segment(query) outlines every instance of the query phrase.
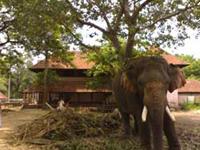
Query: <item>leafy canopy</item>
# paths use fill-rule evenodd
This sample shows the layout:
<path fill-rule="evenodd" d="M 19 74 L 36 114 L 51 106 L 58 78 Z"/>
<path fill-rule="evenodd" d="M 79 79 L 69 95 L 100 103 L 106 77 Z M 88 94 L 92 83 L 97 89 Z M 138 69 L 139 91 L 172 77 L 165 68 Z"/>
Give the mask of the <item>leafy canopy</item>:
<path fill-rule="evenodd" d="M 100 34 L 101 38 L 100 42 L 110 41 L 118 54 L 124 48 L 126 58 L 131 57 L 133 48 L 141 49 L 142 45 L 137 45 L 142 41 L 147 41 L 153 44 L 159 44 L 157 45 L 166 44 L 172 44 L 181 43 L 187 36 L 186 29 L 189 27 L 195 29 L 199 29 L 200 14 L 199 12 L 200 4 L 200 0 L 192 0 L 188 1 L 182 0 L 171 0 L 173 1 L 165 0 L 121 0 L 117 1 L 113 0 L 65 0 L 66 3 L 69 7 L 69 12 L 73 18 L 76 22 L 78 28 L 87 27 L 88 29 L 88 33 L 91 38 L 95 37 Z M 83 42 L 83 40 L 73 35 L 78 40 L 81 45 L 86 47 L 90 46 L 91 49 L 96 48 Z M 120 38 L 127 40 L 125 42 L 125 48 L 120 45 Z"/>
<path fill-rule="evenodd" d="M 88 61 L 95 63 L 95 64 L 91 69 L 87 71 L 87 75 L 92 78 L 91 79 L 88 83 L 88 86 L 92 88 L 96 88 L 110 82 L 111 80 L 118 71 L 122 68 L 124 63 L 122 62 L 118 59 L 118 55 L 114 48 L 112 47 L 111 43 L 106 43 L 108 44 L 104 44 L 98 51 L 89 51 L 87 54 Z M 146 43 L 139 43 L 142 45 L 149 49 L 149 50 L 145 51 L 142 51 L 134 50 L 134 54 L 132 56 L 133 58 L 142 56 L 146 56 L 159 55 L 163 52 L 159 51 L 155 51 L 151 50 L 150 49 L 150 45 L 149 44 L 145 42 Z M 125 55 L 125 53 L 123 49 L 120 53 L 121 57 Z M 121 46 L 123 47 L 125 45 L 124 40 L 121 40 Z"/>
<path fill-rule="evenodd" d="M 140 49 L 144 46 L 138 44 L 147 41 L 151 44 L 168 45 L 181 44 L 184 39 L 188 37 L 187 32 L 187 28 L 199 29 L 200 13 L 199 14 L 200 6 L 200 0 L 192 0 L 188 1 L 182 0 L 120 0 L 61 0 L 29 0 L 25 1 L 13 0 L 2 0 L 3 3 L 6 8 L 10 8 L 15 18 L 14 21 L 14 32 L 17 38 L 27 42 L 23 43 L 29 46 L 31 45 L 38 50 L 46 48 L 51 49 L 59 48 L 61 43 L 58 41 L 68 41 L 68 43 L 78 44 L 88 49 L 98 49 L 97 45 L 85 41 L 81 35 L 86 34 L 92 39 L 93 38 L 97 39 L 100 44 L 106 41 L 111 43 L 118 55 L 118 59 L 123 60 L 119 54 L 122 49 L 125 51 L 125 57 L 128 58 L 132 56 L 133 49 Z M 125 39 L 125 45 L 123 48 L 120 44 L 120 39 Z M 84 32 L 79 30 L 85 28 Z M 62 36 L 67 34 L 67 36 Z"/>
<path fill-rule="evenodd" d="M 41 54 L 45 55 L 54 53 L 54 52 L 58 51 L 62 52 L 68 48 L 67 42 L 65 40 L 66 31 L 61 27 L 68 22 L 66 15 L 67 8 L 65 6 L 62 1 L 58 1 L 52 0 L 48 1 L 40 0 L 26 0 L 28 1 L 9 0 L 3 1 L 4 7 L 12 12 L 14 18 L 12 23 L 13 27 L 12 33 L 15 39 L 21 43 L 28 51 L 36 55 Z M 69 23 L 67 27 L 70 27 Z"/>
<path fill-rule="evenodd" d="M 183 70 L 186 77 L 186 78 L 191 79 L 195 79 L 200 80 L 200 59 L 196 59 L 192 56 L 188 55 L 180 55 L 179 57 L 183 60 L 189 63 L 190 65 L 184 68 Z"/>

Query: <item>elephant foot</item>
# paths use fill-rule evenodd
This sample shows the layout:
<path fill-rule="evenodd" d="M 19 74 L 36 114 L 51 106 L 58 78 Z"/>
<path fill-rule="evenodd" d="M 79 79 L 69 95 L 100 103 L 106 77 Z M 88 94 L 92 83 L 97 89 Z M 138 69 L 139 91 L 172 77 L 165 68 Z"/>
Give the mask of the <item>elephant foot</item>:
<path fill-rule="evenodd" d="M 132 136 L 136 137 L 139 136 L 139 132 L 135 130 L 132 130 Z"/>
<path fill-rule="evenodd" d="M 177 147 L 169 147 L 169 150 L 181 150 L 181 147 L 179 146 L 175 146 Z"/>
<path fill-rule="evenodd" d="M 141 145 L 143 149 L 148 150 L 152 150 L 152 147 L 149 139 L 141 139 Z"/>
<path fill-rule="evenodd" d="M 179 142 L 175 143 L 173 145 L 169 145 L 169 150 L 181 150 L 181 146 L 180 146 Z"/>
<path fill-rule="evenodd" d="M 150 144 L 146 145 L 142 144 L 141 146 L 143 150 L 152 150 L 152 148 Z"/>
<path fill-rule="evenodd" d="M 121 139 L 130 139 L 132 136 L 132 134 L 130 133 L 125 133 L 121 135 Z"/>

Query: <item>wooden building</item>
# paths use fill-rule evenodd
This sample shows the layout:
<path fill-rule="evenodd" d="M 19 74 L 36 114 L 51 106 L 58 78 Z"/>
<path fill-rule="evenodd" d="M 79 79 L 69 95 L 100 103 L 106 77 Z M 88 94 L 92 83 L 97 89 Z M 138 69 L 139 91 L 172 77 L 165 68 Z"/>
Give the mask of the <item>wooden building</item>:
<path fill-rule="evenodd" d="M 48 60 L 48 66 L 49 70 L 55 70 L 60 77 L 60 79 L 54 83 L 48 86 L 48 91 L 49 103 L 52 105 L 57 105 L 57 102 L 62 99 L 67 103 L 72 106 L 93 106 L 97 107 L 98 106 L 102 107 L 102 105 L 112 102 L 112 96 L 111 83 L 106 84 L 100 88 L 94 90 L 88 88 L 86 83 L 90 79 L 86 75 L 86 71 L 91 68 L 94 64 L 86 60 L 85 55 L 76 51 L 74 60 L 72 61 L 73 67 L 71 65 L 55 60 Z M 43 91 L 44 87 L 40 86 L 31 86 L 23 92 L 23 97 L 25 104 L 30 105 L 40 105 L 43 98 Z M 168 62 L 181 67 L 187 66 L 188 64 L 178 59 L 174 56 L 164 52 L 162 55 Z M 44 59 L 35 65 L 30 69 L 34 72 L 40 72 L 44 70 Z"/>
<path fill-rule="evenodd" d="M 59 80 L 52 84 L 48 85 L 48 95 L 49 103 L 54 106 L 56 106 L 59 100 L 63 100 L 67 103 L 72 106 L 91 106 L 89 107 L 96 106 L 94 107 L 101 106 L 108 101 L 107 100 L 111 97 L 112 93 L 111 88 L 111 84 L 109 84 L 105 85 L 100 88 L 93 90 L 95 89 L 89 89 L 87 85 L 87 83 L 89 79 L 86 75 L 86 71 L 91 68 L 94 64 L 95 63 L 88 62 L 83 54 L 76 52 L 74 58 L 72 62 L 73 66 L 66 63 L 58 62 L 60 61 L 50 60 L 48 62 L 48 69 L 56 71 L 59 76 Z M 32 105 L 40 105 L 43 98 L 43 91 L 44 87 L 42 86 L 31 86 L 23 92 L 23 98 L 25 102 L 25 104 Z M 44 61 L 40 61 L 30 69 L 34 72 L 40 72 L 44 70 Z"/>

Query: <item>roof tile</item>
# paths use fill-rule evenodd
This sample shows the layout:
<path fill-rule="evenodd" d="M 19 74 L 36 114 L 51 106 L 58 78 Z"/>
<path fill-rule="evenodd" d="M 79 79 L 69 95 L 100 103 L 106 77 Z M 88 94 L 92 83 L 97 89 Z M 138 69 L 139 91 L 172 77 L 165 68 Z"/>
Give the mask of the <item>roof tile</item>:
<path fill-rule="evenodd" d="M 200 81 L 196 80 L 187 80 L 187 81 L 184 87 L 183 87 L 179 89 L 178 90 L 179 93 L 190 93 L 188 92 L 193 93 L 200 93 Z"/>
<path fill-rule="evenodd" d="M 80 52 L 75 52 L 75 56 L 73 62 L 72 60 L 72 65 L 73 63 L 74 67 L 68 63 L 64 63 L 60 61 L 51 60 L 51 58 L 48 62 L 48 68 L 53 69 L 91 69 L 94 64 L 93 62 L 89 62 L 86 58 L 86 55 Z M 189 64 L 185 62 L 177 58 L 177 57 L 167 53 L 163 53 L 162 56 L 166 59 L 168 63 L 172 63 L 172 64 L 180 66 L 185 66 Z M 44 60 L 42 60 L 32 67 L 31 70 L 40 69 L 44 69 L 45 64 Z"/>
<path fill-rule="evenodd" d="M 0 92 L 0 100 L 3 99 L 7 99 L 7 98 L 4 94 Z"/>

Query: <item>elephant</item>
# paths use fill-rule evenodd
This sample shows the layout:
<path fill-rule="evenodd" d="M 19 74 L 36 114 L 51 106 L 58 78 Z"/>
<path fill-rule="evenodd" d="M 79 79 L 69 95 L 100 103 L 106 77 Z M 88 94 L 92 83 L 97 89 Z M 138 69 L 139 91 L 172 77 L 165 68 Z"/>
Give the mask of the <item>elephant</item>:
<path fill-rule="evenodd" d="M 164 58 L 160 56 L 144 56 L 134 59 L 130 59 L 125 65 L 124 69 L 121 71 L 114 77 L 112 87 L 113 85 L 113 93 L 117 103 L 119 111 L 120 111 L 124 127 L 124 135 L 128 137 L 131 133 L 130 122 L 130 115 L 134 116 L 139 130 L 139 135 L 141 140 L 141 144 L 148 150 L 163 150 L 163 142 L 162 137 L 164 132 L 166 136 L 170 150 L 179 150 L 181 149 L 178 138 L 176 134 L 175 127 L 175 118 L 170 111 L 167 99 L 167 91 L 172 92 L 178 88 L 182 87 L 186 82 L 184 75 L 180 68 L 177 67 L 172 64 L 168 64 Z"/>

